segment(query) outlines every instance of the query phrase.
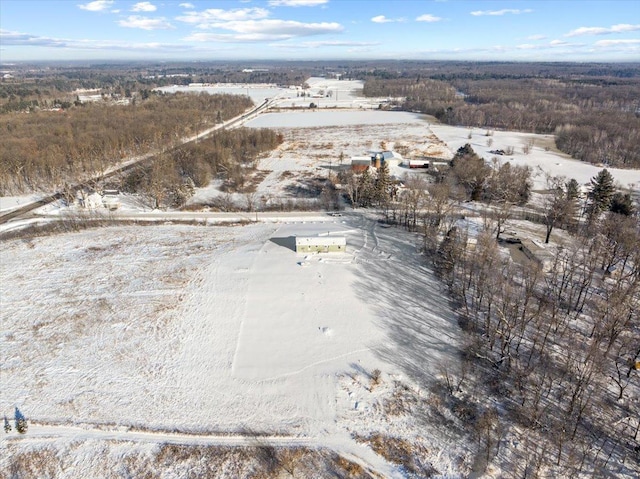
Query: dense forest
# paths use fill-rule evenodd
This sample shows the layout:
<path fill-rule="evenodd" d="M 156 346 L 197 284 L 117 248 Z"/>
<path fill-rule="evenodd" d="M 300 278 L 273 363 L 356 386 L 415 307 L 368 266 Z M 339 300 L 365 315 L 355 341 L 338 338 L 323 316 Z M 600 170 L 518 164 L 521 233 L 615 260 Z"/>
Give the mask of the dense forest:
<path fill-rule="evenodd" d="M 220 122 L 240 114 L 253 104 L 247 96 L 228 95 L 188 94 L 165 95 L 151 94 L 146 99 L 136 98 L 128 105 L 86 104 L 65 110 L 55 111 L 34 111 L 28 114 L 20 113 L 9 113 L 0 115 L 0 128 L 3 132 L 3 144 L 0 153 L 0 196 L 40 190 L 47 190 L 102 174 L 110 167 L 128 157 L 145 153 L 156 148 L 169 148 L 182 138 Z"/>
<path fill-rule="evenodd" d="M 482 71 L 431 72 L 427 69 L 404 72 L 380 70 L 355 75 L 365 80 L 364 94 L 371 97 L 384 96 L 395 100 L 393 107 L 435 115 L 441 121 L 454 125 L 555 134 L 557 147 L 562 151 L 587 162 L 622 168 L 640 168 L 640 152 L 637 146 L 640 142 L 640 68 L 627 67 L 622 71 L 609 68 L 587 70 L 582 74 L 562 72 L 549 67 L 525 70 L 521 67 L 511 72 L 504 66 L 492 74 L 487 64 Z"/>

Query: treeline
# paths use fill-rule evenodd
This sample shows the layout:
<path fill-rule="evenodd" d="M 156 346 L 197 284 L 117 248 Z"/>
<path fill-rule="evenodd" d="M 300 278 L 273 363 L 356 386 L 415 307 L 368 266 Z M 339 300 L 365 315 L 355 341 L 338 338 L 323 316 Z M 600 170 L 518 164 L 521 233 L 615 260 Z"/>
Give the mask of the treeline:
<path fill-rule="evenodd" d="M 418 111 L 441 118 L 445 110 L 453 105 L 463 105 L 460 94 L 456 94 L 456 89 L 449 83 L 437 80 L 414 78 L 386 79 L 373 78 L 366 80 L 363 89 L 363 94 L 368 97 L 380 97 L 405 98 L 401 100 L 396 100 L 393 104 L 411 111 Z"/>
<path fill-rule="evenodd" d="M 637 146 L 640 142 L 640 79 L 636 78 L 587 77 L 581 78 L 487 78 L 470 75 L 448 75 L 446 80 L 433 80 L 423 73 L 410 78 L 391 75 L 387 78 L 367 77 L 364 89 L 365 96 L 406 97 L 397 106 L 407 110 L 428 113 L 448 124 L 542 133 L 555 133 L 558 148 L 578 159 L 592 163 L 624 168 L 640 168 L 640 152 Z"/>
<path fill-rule="evenodd" d="M 269 129 L 240 128 L 220 131 L 208 138 L 167 151 L 154 158 L 151 162 L 132 171 L 123 178 L 119 186 L 123 191 L 141 194 L 151 200 L 151 206 L 155 208 L 182 207 L 193 194 L 195 187 L 206 187 L 213 178 L 224 179 L 226 191 L 243 192 L 248 178 L 248 172 L 255 168 L 256 161 L 262 153 L 274 150 L 283 140 L 282 135 Z"/>
<path fill-rule="evenodd" d="M 393 203 L 379 204 L 389 222 L 423 233 L 425 257 L 449 288 L 464 333 L 461 366 L 443 366 L 440 372 L 442 400 L 456 417 L 464 420 L 477 439 L 477 454 L 485 468 L 493 464 L 513 477 L 584 477 L 588 476 L 635 477 L 640 470 L 640 406 L 638 402 L 640 365 L 640 216 L 631 196 L 617 191 L 608 170 L 601 170 L 592 180 L 585 200 L 578 199 L 577 182 L 563 178 L 548 178 L 549 190 L 538 220 L 547 224 L 547 240 L 553 226 L 565 226 L 572 237 L 555 250 L 547 249 L 546 261 L 513 260 L 500 249 L 498 241 L 513 213 L 510 205 L 524 201 L 530 189 L 530 170 L 513 168 L 509 163 L 489 169 L 467 145 L 459 149 L 450 169 L 437 175 L 435 183 L 427 184 L 423 176 L 406 180 L 405 189 Z M 473 222 L 473 234 L 460 221 L 459 203 L 467 200 L 484 202 L 474 207 L 481 215 L 480 222 Z"/>
<path fill-rule="evenodd" d="M 130 156 L 145 153 L 155 148 L 172 146 L 183 137 L 192 135 L 219 122 L 240 114 L 253 104 L 246 96 L 195 94 L 154 95 L 144 100 L 137 100 L 128 105 L 116 105 L 88 104 L 60 112 L 39 111 L 27 114 L 15 113 L 0 115 L 0 129 L 3 133 L 3 144 L 0 153 L 0 196 L 42 190 L 47 190 L 102 174 L 110 167 Z"/>
<path fill-rule="evenodd" d="M 81 66 L 60 66 L 50 65 L 46 67 L 34 65 L 14 66 L 13 77 L 0 79 L 0 113 L 31 110 L 59 105 L 72 104 L 76 98 L 75 90 L 85 89 L 96 90 L 107 98 L 131 97 L 144 90 L 152 90 L 157 87 L 176 84 L 187 85 L 194 82 L 220 83 L 272 83 L 285 86 L 292 85 L 301 85 L 315 72 L 316 76 L 324 74 L 325 70 L 317 66 L 301 66 L 297 68 L 280 65 L 263 65 L 259 68 L 246 68 L 246 64 L 231 63 L 200 63 L 148 64 L 134 63 Z"/>

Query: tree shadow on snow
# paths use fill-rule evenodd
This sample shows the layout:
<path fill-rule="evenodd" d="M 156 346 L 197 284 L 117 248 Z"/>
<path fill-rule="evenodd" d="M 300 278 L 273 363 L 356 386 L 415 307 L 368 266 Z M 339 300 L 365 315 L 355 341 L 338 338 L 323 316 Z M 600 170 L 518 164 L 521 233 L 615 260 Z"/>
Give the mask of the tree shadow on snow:
<path fill-rule="evenodd" d="M 460 333 L 456 315 L 452 310 L 445 285 L 438 280 L 431 268 L 426 265 L 426 259 L 417 253 L 420 237 L 398 228 L 384 229 L 371 223 L 363 228 L 376 238 L 376 246 L 368 251 L 362 250 L 362 261 L 358 261 L 361 272 L 354 286 L 357 296 L 366 303 L 375 305 L 377 324 L 387 336 L 387 340 L 374 350 L 381 359 L 396 366 L 421 386 L 427 388 L 443 369 L 457 370 L 459 361 L 459 341 Z"/>

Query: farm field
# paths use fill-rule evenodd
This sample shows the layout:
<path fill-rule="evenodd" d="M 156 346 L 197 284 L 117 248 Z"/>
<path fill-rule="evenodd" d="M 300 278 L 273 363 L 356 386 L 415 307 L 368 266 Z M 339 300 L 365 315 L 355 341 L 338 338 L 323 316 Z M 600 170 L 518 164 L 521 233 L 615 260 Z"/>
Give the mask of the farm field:
<path fill-rule="evenodd" d="M 304 91 L 305 96 L 300 96 L 303 91 L 300 87 L 294 88 L 284 88 L 271 84 L 214 84 L 210 85 L 172 86 L 157 88 L 161 92 L 174 93 L 178 91 L 196 93 L 204 92 L 213 94 L 220 93 L 247 95 L 258 105 L 268 98 L 278 99 L 278 105 L 284 108 L 308 108 L 312 102 L 320 108 L 347 108 L 370 109 L 378 107 L 381 99 L 363 97 L 361 93 L 364 83 L 358 80 L 340 80 L 317 77 L 311 77 L 306 82 L 309 88 Z"/>
<path fill-rule="evenodd" d="M 16 406 L 32 422 L 31 442 L 39 436 L 64 450 L 70 440 L 69 425 L 85 429 L 83 436 L 100 444 L 100 435 L 86 429 L 109 430 L 108 439 L 128 440 L 128 430 L 207 435 L 220 435 L 250 431 L 289 437 L 293 445 L 311 443 L 341 451 L 353 451 L 378 469 L 391 466 L 370 456 L 371 451 L 352 440 L 349 432 L 368 433 L 384 426 L 369 417 L 393 391 L 395 381 L 421 388 L 436 376 L 439 364 L 455 361 L 457 326 L 438 282 L 417 258 L 417 237 L 399 230 L 380 228 L 375 221 L 357 216 L 345 216 L 339 221 L 221 227 L 189 226 L 115 227 L 7 243 L 3 249 L 2 308 L 3 391 L 0 397 L 0 409 L 8 416 Z M 347 237 L 348 252 L 319 257 L 296 254 L 291 248 L 292 236 L 322 233 Z M 408 439 L 423 434 L 407 417 L 396 425 Z M 369 377 L 376 368 L 382 371 L 381 386 L 368 392 Z M 5 435 L 0 446 L 6 453 L 22 447 Z M 452 448 L 438 460 L 446 469 Z"/>

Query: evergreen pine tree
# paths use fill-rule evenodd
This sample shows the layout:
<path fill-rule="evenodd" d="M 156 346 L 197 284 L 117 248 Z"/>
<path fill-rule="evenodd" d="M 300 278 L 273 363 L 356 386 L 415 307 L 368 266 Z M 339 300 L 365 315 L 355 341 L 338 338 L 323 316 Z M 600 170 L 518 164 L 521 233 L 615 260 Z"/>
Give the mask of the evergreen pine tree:
<path fill-rule="evenodd" d="M 567 227 L 571 227 L 575 226 L 575 222 L 578 215 L 578 210 L 580 194 L 580 184 L 573 178 L 565 183 L 565 197 L 566 201 L 565 204 L 566 210 L 564 216 L 564 222 Z"/>
<path fill-rule="evenodd" d="M 360 206 L 365 207 L 370 206 L 374 198 L 374 182 L 372 176 L 367 168 L 359 178 L 358 192 L 359 191 L 359 201 Z"/>
<path fill-rule="evenodd" d="M 578 182 L 572 177 L 565 185 L 566 189 L 566 196 L 568 200 L 574 200 L 574 201 L 578 199 L 580 195 L 580 190 Z"/>
<path fill-rule="evenodd" d="M 17 407 L 15 409 L 15 427 L 18 433 L 23 434 L 27 433 L 28 425 L 27 420 Z"/>
<path fill-rule="evenodd" d="M 450 285 L 452 284 L 454 269 L 460 255 L 460 236 L 457 227 L 453 226 L 447 233 L 439 245 L 434 261 L 436 273 Z"/>
<path fill-rule="evenodd" d="M 385 206 L 389 201 L 390 178 L 388 165 L 386 162 L 382 162 L 381 166 L 377 171 L 377 176 L 375 182 L 374 189 L 375 201 L 381 206 Z"/>
<path fill-rule="evenodd" d="M 591 179 L 591 188 L 588 194 L 589 201 L 588 210 L 587 208 L 589 222 L 590 222 L 597 218 L 600 213 L 609 209 L 615 191 L 614 180 L 612 176 L 607 169 L 602 169 L 595 177 Z"/>

